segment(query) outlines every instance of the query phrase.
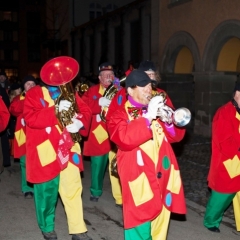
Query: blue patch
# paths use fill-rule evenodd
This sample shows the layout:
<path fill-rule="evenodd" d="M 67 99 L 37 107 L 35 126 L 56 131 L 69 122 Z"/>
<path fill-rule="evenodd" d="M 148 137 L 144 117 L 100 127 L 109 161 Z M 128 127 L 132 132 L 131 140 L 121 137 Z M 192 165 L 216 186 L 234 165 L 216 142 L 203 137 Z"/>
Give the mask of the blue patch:
<path fill-rule="evenodd" d="M 117 101 L 118 105 L 121 105 L 122 103 L 122 95 L 119 95 Z"/>
<path fill-rule="evenodd" d="M 130 120 L 128 118 L 127 123 L 130 123 Z"/>
<path fill-rule="evenodd" d="M 43 107 L 46 107 L 46 105 L 45 101 L 41 98 L 40 97 L 40 101 Z"/>
<path fill-rule="evenodd" d="M 72 157 L 72 159 L 75 164 L 79 164 L 80 163 L 80 159 L 78 154 L 74 153 Z"/>
<path fill-rule="evenodd" d="M 170 192 L 166 195 L 165 202 L 168 207 L 170 207 L 172 203 L 172 196 Z"/>
<path fill-rule="evenodd" d="M 97 98 L 96 94 L 95 96 L 94 94 L 93 99 L 96 100 Z"/>

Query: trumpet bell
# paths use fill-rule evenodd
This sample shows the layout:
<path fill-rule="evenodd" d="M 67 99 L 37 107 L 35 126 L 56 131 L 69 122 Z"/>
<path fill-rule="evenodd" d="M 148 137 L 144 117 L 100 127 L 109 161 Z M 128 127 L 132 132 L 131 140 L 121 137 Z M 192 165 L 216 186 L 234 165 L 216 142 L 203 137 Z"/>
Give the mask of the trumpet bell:
<path fill-rule="evenodd" d="M 186 125 L 190 122 L 191 118 L 191 111 L 190 113 L 189 109 L 182 107 L 183 108 L 179 108 L 174 111 L 173 119 L 173 123 L 177 126 L 182 127 Z"/>
<path fill-rule="evenodd" d="M 40 76 L 43 82 L 49 85 L 54 86 L 59 86 L 67 83 L 74 79 L 78 73 L 80 68 L 78 63 L 75 59 L 68 56 L 60 56 L 50 60 L 44 64 L 40 72 Z"/>

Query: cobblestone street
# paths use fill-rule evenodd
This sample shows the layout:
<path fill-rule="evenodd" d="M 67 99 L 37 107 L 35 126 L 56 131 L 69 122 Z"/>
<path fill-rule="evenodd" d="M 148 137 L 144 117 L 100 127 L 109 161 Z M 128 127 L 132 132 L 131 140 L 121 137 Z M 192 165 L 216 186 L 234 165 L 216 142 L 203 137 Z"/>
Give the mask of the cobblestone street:
<path fill-rule="evenodd" d="M 209 169 L 210 164 L 211 152 L 211 140 L 212 139 L 188 133 L 185 137 L 182 142 L 173 145 L 173 147 L 177 157 L 181 173 L 181 175 L 184 187 L 185 197 L 190 200 L 204 207 L 206 207 L 207 202 L 210 194 L 207 184 L 207 177 Z M 234 218 L 232 204 L 226 211 L 224 215 L 225 216 L 233 220 Z"/>

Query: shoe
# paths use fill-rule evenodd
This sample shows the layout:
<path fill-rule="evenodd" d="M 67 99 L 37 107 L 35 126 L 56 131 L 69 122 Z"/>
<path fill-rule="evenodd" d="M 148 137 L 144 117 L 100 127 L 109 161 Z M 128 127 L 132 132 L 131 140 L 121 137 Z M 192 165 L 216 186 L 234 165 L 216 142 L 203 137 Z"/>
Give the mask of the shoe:
<path fill-rule="evenodd" d="M 116 204 L 114 205 L 118 208 L 121 208 L 122 210 L 123 206 L 122 204 Z"/>
<path fill-rule="evenodd" d="M 72 236 L 72 240 L 91 240 L 93 239 L 86 234 L 88 233 L 81 233 L 77 234 L 73 234 Z"/>
<path fill-rule="evenodd" d="M 57 238 L 56 232 L 54 231 L 50 232 L 42 232 L 42 233 L 44 237 L 44 239 L 49 240 L 56 240 Z"/>
<path fill-rule="evenodd" d="M 219 228 L 215 227 L 211 227 L 207 229 L 213 232 L 219 233 L 220 232 Z"/>
<path fill-rule="evenodd" d="M 25 192 L 24 195 L 25 199 L 32 199 L 33 197 L 33 193 L 31 192 Z"/>
<path fill-rule="evenodd" d="M 91 195 L 90 197 L 90 201 L 97 202 L 98 202 L 99 197 L 97 196 L 95 196 Z"/>

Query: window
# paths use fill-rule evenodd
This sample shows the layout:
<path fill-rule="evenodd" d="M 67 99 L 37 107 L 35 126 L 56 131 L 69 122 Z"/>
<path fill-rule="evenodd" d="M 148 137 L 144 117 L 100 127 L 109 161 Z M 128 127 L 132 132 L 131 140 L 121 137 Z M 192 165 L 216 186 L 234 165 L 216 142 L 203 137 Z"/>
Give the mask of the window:
<path fill-rule="evenodd" d="M 18 50 L 13 50 L 13 59 L 14 61 L 18 61 L 19 59 L 19 54 Z"/>
<path fill-rule="evenodd" d="M 92 20 L 98 17 L 102 16 L 102 6 L 99 4 L 95 2 L 93 2 L 89 4 L 89 16 L 90 20 Z"/>
<path fill-rule="evenodd" d="M 168 7 L 171 7 L 179 5 L 187 2 L 192 1 L 193 0 L 169 0 L 169 4 Z"/>
<path fill-rule="evenodd" d="M 3 20 L 6 21 L 12 21 L 12 12 L 8 11 L 4 11 L 6 12 L 3 12 Z"/>
<path fill-rule="evenodd" d="M 13 59 L 13 51 L 9 49 L 5 49 L 7 50 L 4 50 L 4 60 L 7 61 L 12 61 Z"/>
<path fill-rule="evenodd" d="M 12 35 L 13 33 L 13 41 L 17 42 L 18 40 L 18 32 L 17 31 L 13 31 Z"/>
<path fill-rule="evenodd" d="M 39 62 L 40 60 L 41 43 L 40 42 L 40 28 L 41 20 L 40 13 L 32 12 L 28 12 L 27 15 L 27 37 L 28 55 L 28 61 L 31 62 Z"/>
<path fill-rule="evenodd" d="M 13 32 L 11 31 L 4 31 L 3 34 L 3 41 L 12 41 L 13 39 Z"/>
<path fill-rule="evenodd" d="M 110 12 L 118 8 L 117 7 L 116 5 L 111 3 L 112 4 L 108 4 L 106 7 L 106 12 Z"/>

